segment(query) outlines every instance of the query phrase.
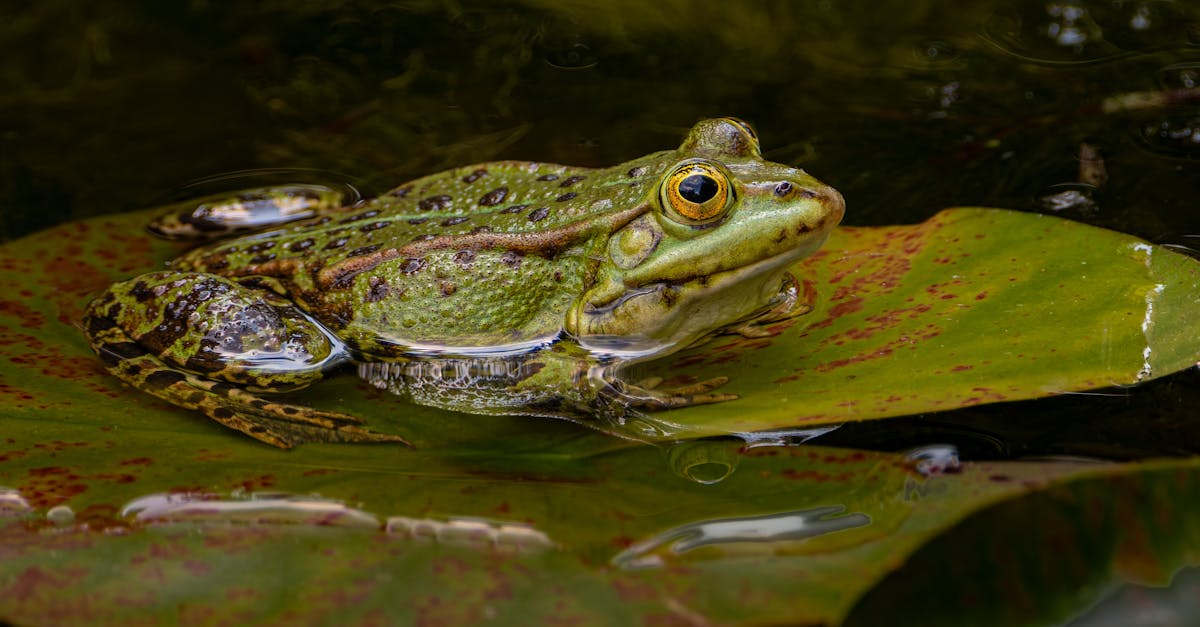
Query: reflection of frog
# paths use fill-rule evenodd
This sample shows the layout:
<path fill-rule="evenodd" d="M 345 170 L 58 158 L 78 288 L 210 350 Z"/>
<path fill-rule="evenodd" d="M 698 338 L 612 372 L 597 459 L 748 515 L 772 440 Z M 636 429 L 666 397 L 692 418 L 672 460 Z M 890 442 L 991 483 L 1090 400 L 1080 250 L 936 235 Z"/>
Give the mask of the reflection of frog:
<path fill-rule="evenodd" d="M 266 400 L 258 393 L 294 389 L 315 382 L 337 363 L 354 362 L 368 381 L 424 404 L 469 412 L 619 418 L 629 406 L 664 408 L 731 398 L 710 393 L 724 378 L 670 390 L 631 385 L 613 377 L 615 366 L 669 354 L 725 327 L 751 331 L 750 323 L 779 320 L 800 309 L 788 265 L 818 249 L 844 213 L 841 194 L 800 170 L 762 160 L 754 132 L 742 121 L 728 118 L 698 122 L 678 150 L 656 153 L 615 167 L 593 170 L 538 163 L 498 162 L 465 167 L 416 180 L 363 204 L 343 209 L 329 198 L 309 202 L 268 191 L 263 202 L 199 206 L 189 213 L 165 218 L 154 227 L 160 232 L 183 236 L 228 232 L 240 219 L 274 222 L 272 228 L 202 246 L 171 262 L 171 270 L 149 273 L 115 285 L 90 304 L 83 325 L 110 372 L 134 386 L 177 405 L 200 410 L 221 423 L 281 447 L 312 440 L 399 440 L 364 429 L 353 416 Z"/>

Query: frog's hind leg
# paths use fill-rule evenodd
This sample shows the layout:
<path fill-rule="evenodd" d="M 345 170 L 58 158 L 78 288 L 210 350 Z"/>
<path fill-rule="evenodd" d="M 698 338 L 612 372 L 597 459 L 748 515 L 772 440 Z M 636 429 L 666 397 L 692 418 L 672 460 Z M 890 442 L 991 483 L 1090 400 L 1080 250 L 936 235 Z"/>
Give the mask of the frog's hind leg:
<path fill-rule="evenodd" d="M 162 207 L 161 212 L 148 227 L 151 232 L 169 239 L 212 240 L 241 232 L 273 226 L 347 209 L 346 204 L 355 202 L 356 198 L 348 198 L 342 190 L 323 185 L 293 184 L 248 189 L 189 200 Z"/>
<path fill-rule="evenodd" d="M 407 442 L 398 436 L 379 433 L 360 426 L 362 421 L 354 416 L 264 399 L 232 381 L 242 379 L 270 386 L 273 382 L 266 378 L 257 381 L 253 369 L 241 370 L 229 367 L 237 361 L 215 363 L 212 354 L 205 359 L 190 358 L 187 363 L 197 369 L 208 368 L 208 375 L 200 375 L 171 364 L 168 360 L 179 361 L 169 347 L 163 347 L 154 333 L 171 327 L 168 310 L 180 308 L 180 300 L 171 298 L 170 287 L 209 293 L 210 301 L 218 281 L 236 287 L 213 275 L 157 273 L 115 285 L 89 305 L 83 324 L 85 333 L 108 371 L 132 386 L 175 405 L 200 411 L 219 423 L 281 448 L 289 448 L 304 442 Z M 147 312 L 152 306 L 138 297 L 158 291 L 169 303 L 151 326 L 145 326 Z M 297 388 L 320 378 L 319 368 L 307 373 L 289 371 L 285 387 Z M 228 318 L 231 305 L 218 302 L 217 307 Z M 264 307 L 286 307 L 280 303 L 260 303 Z M 230 319 L 216 319 L 211 324 L 230 323 Z M 294 337 L 296 330 L 289 327 L 288 335 Z M 225 329 L 226 336 L 237 331 Z"/>

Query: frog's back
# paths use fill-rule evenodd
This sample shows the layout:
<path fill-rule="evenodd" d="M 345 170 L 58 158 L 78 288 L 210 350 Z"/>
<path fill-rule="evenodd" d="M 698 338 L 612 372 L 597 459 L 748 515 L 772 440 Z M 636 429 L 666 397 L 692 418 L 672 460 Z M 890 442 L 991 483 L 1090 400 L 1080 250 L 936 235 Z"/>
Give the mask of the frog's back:
<path fill-rule="evenodd" d="M 463 167 L 414 180 L 355 208 L 196 249 L 175 262 L 175 267 L 233 276 L 268 276 L 299 305 L 363 351 L 389 353 L 448 346 L 478 348 L 532 344 L 558 334 L 571 302 L 584 290 L 595 265 L 588 262 L 606 235 L 645 211 L 666 160 L 653 156 L 604 170 L 528 162 L 496 162 Z"/>

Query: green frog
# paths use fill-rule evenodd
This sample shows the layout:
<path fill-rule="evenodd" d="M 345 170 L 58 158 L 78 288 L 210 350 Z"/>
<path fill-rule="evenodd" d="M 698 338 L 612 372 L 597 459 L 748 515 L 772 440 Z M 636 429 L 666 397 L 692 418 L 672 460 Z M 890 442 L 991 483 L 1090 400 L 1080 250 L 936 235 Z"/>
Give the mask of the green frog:
<path fill-rule="evenodd" d="M 345 204 L 336 192 L 302 186 L 259 189 L 165 213 L 150 229 L 168 237 L 210 239 L 159 270 L 114 285 L 89 304 L 82 327 L 107 369 L 126 383 L 176 405 L 200 411 L 220 423 L 284 449 L 305 441 L 404 441 L 365 427 L 359 417 L 282 401 L 269 395 L 310 385 L 351 363 L 368 382 L 422 404 L 474 413 L 541 415 L 618 424 L 637 412 L 728 400 L 734 396 L 714 392 L 726 377 L 671 388 L 621 379 L 622 367 L 677 351 L 722 331 L 762 334 L 764 325 L 807 310 L 787 266 L 817 250 L 844 215 L 842 195 L 801 170 L 763 160 L 755 131 L 742 120 L 722 118 L 699 121 L 676 150 L 658 152 L 614 167 L 590 169 L 534 162 L 504 161 L 467 166 L 414 180 L 368 201 Z"/>

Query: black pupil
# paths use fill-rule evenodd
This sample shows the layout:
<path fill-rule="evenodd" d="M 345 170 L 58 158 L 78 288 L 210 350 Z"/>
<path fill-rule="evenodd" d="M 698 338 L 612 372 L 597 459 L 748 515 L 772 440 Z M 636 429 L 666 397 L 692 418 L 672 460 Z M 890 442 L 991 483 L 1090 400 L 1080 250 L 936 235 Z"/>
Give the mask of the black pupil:
<path fill-rule="evenodd" d="M 687 177 L 680 182 L 678 189 L 680 196 L 692 203 L 701 204 L 713 198 L 718 193 L 718 183 L 710 176 L 699 174 L 694 174 Z"/>

